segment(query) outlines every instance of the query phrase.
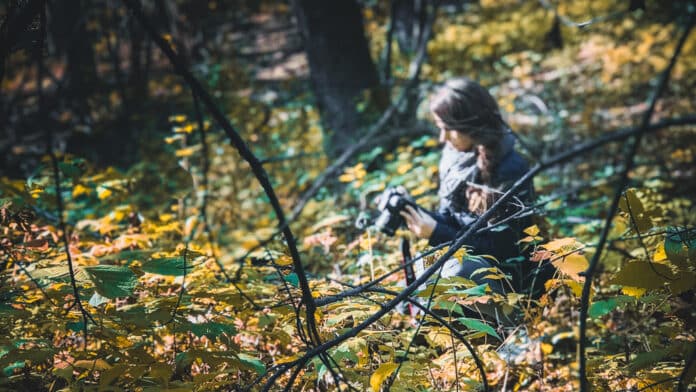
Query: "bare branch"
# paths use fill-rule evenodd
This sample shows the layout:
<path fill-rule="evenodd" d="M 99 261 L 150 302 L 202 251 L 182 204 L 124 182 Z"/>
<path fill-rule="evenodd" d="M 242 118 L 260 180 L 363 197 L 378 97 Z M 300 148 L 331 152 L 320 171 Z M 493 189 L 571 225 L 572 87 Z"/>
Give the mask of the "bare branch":
<path fill-rule="evenodd" d="M 249 164 L 255 176 L 261 185 L 269 199 L 278 220 L 278 225 L 284 236 L 297 273 L 302 294 L 302 299 L 308 315 L 307 322 L 310 335 L 314 344 L 319 344 L 320 340 L 313 316 L 316 308 L 296 244 L 296 240 L 285 219 L 285 215 L 266 172 L 262 165 L 226 117 L 217 106 L 212 98 L 188 68 L 185 63 L 169 44 L 156 30 L 153 25 L 145 15 L 138 0 L 123 0 L 125 4 L 142 25 L 151 38 L 165 55 L 173 66 L 175 70 L 189 85 L 192 90 L 201 100 L 220 127 L 224 130 L 231 142 L 242 156 Z"/>
<path fill-rule="evenodd" d="M 586 341 L 587 318 L 589 305 L 589 297 L 593 279 L 598 265 L 601 254 L 608 237 L 613 218 L 617 211 L 619 202 L 629 174 L 633 166 L 635 157 L 643 135 L 647 132 L 658 99 L 666 88 L 672 70 L 694 23 L 695 17 L 692 13 L 688 24 L 682 34 L 668 65 L 661 75 L 660 79 L 651 99 L 648 109 L 645 111 L 640 125 L 637 129 L 634 139 L 630 145 L 625 160 L 625 164 L 615 191 L 611 206 L 608 211 L 598 245 L 586 272 L 581 298 L 579 333 L 577 352 L 579 367 L 580 391 L 585 392 L 590 388 L 586 374 L 586 364 L 587 360 L 585 355 Z"/>
<path fill-rule="evenodd" d="M 427 54 L 427 43 L 432 33 L 431 27 L 426 30 L 417 52 L 409 67 L 410 71 L 409 78 L 399 97 L 383 114 L 378 121 L 371 126 L 364 136 L 343 153 L 320 175 L 314 181 L 311 187 L 300 196 L 287 221 L 286 225 L 290 224 L 299 216 L 306 205 L 329 180 L 335 177 L 344 166 L 359 152 L 367 146 L 373 145 L 375 136 L 384 129 L 401 106 L 406 102 L 411 90 L 417 86 L 421 69 Z M 248 255 L 270 243 L 286 227 L 281 225 L 278 230 L 265 239 L 261 241 L 243 257 L 236 261 L 242 266 L 244 260 Z M 426 25 L 431 26 L 436 13 L 434 9 Z"/>
<path fill-rule="evenodd" d="M 45 121 L 41 121 L 42 124 L 45 128 L 46 152 L 50 157 L 52 166 L 54 186 L 56 195 L 56 199 L 59 227 L 62 233 L 61 238 L 64 244 L 66 256 L 68 264 L 69 274 L 75 302 L 72 306 L 76 306 L 81 314 L 83 321 L 83 330 L 85 337 L 85 349 L 87 345 L 87 338 L 88 320 L 96 324 L 94 320 L 87 310 L 83 305 L 79 290 L 77 284 L 68 235 L 68 228 L 65 222 L 64 215 L 64 202 L 62 196 L 60 173 L 58 159 L 53 149 L 53 137 L 51 128 Z M 40 1 L 40 32 L 39 41 L 36 49 L 37 63 L 37 89 L 39 100 L 39 116 L 44 120 L 46 115 L 46 108 L 42 83 L 45 73 L 45 65 L 43 61 L 43 50 L 46 33 L 46 4 L 44 0 Z"/>

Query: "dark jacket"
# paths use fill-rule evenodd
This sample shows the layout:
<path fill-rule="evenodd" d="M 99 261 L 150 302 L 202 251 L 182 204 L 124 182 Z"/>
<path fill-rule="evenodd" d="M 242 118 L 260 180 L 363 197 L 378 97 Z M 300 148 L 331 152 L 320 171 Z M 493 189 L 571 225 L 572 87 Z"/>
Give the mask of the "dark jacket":
<path fill-rule="evenodd" d="M 472 152 L 459 152 L 446 146 L 440 164 L 440 186 L 439 190 L 440 206 L 437 212 L 431 213 L 437 223 L 428 243 L 433 246 L 456 239 L 458 233 L 474 222 L 478 217 L 468 210 L 468 201 L 466 197 L 466 189 L 472 183 L 476 184 L 480 172 L 476 165 L 477 155 Z M 492 230 L 473 235 L 465 245 L 470 248 L 472 254 L 494 256 L 503 271 L 512 275 L 517 289 L 525 285 L 524 281 L 531 264 L 521 251 L 518 242 L 524 235 L 522 231 L 532 224 L 530 217 L 510 221 Z M 490 184 L 485 184 L 491 191 L 504 193 L 530 169 L 525 159 L 514 149 L 514 135 L 510 132 L 505 135 L 502 146 L 502 157 L 494 171 Z M 530 179 L 502 209 L 496 216 L 499 221 L 533 202 L 534 196 L 532 179 Z M 496 219 L 488 222 L 489 226 L 496 223 Z"/>

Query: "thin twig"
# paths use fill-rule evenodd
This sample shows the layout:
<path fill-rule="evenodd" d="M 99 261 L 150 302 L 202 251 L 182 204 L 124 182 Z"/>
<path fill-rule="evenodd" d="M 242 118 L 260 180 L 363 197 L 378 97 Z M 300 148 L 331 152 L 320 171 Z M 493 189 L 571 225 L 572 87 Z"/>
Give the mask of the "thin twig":
<path fill-rule="evenodd" d="M 366 147 L 373 145 L 373 140 L 388 124 L 392 118 L 407 99 L 412 89 L 417 86 L 421 69 L 427 54 L 427 41 L 429 40 L 432 29 L 428 29 L 424 36 L 416 56 L 410 64 L 410 71 L 409 78 L 400 95 L 381 116 L 378 121 L 371 126 L 362 138 L 345 151 L 320 175 L 314 180 L 310 188 L 303 193 L 298 199 L 292 211 L 285 224 L 288 226 L 298 218 L 306 205 L 319 191 L 328 181 L 336 177 L 337 173 L 359 152 Z M 281 225 L 276 231 L 267 238 L 259 242 L 257 245 L 246 253 L 249 254 L 269 244 L 286 226 Z M 236 261 L 242 266 L 244 259 L 241 258 Z M 433 11 L 432 19 L 435 16 Z"/>
<path fill-rule="evenodd" d="M 646 260 L 648 263 L 652 271 L 657 275 L 670 281 L 676 280 L 676 278 L 664 275 L 657 270 L 654 265 L 647 247 L 644 241 L 641 233 L 639 229 L 632 210 L 628 197 L 629 196 L 624 192 L 624 196 L 626 203 L 631 224 L 633 228 L 636 232 L 640 244 L 645 253 Z"/>
<path fill-rule="evenodd" d="M 88 320 L 96 325 L 95 321 L 83 305 L 77 284 L 68 235 L 68 228 L 64 219 L 64 205 L 63 203 L 59 165 L 57 157 L 53 149 L 53 138 L 51 127 L 43 120 L 41 124 L 45 127 L 46 152 L 50 157 L 52 166 L 54 186 L 56 197 L 57 211 L 59 223 L 59 227 L 62 233 L 61 238 L 64 244 L 73 294 L 75 298 L 72 306 L 76 306 L 82 315 L 83 323 L 83 330 L 85 338 L 85 350 L 87 346 L 87 338 Z M 45 73 L 45 66 L 43 60 L 43 50 L 46 33 L 46 4 L 45 0 L 41 0 L 40 13 L 40 27 L 39 40 L 37 50 L 37 88 L 39 100 L 39 115 L 45 121 L 46 111 L 45 98 L 43 92 L 43 88 L 42 84 Z"/>
<path fill-rule="evenodd" d="M 428 306 L 424 305 L 415 298 L 410 297 L 406 297 L 405 300 L 406 301 L 418 308 L 425 314 L 433 318 L 444 327 L 450 331 L 451 335 L 460 340 L 465 346 L 479 366 L 478 356 L 474 348 L 471 344 L 459 331 L 456 327 L 439 315 L 431 310 Z M 372 288 L 367 291 L 395 296 L 399 295 L 399 292 L 394 291 L 382 288 Z M 343 285 L 350 287 L 355 287 L 347 283 L 332 279 L 331 280 Z M 481 367 L 479 369 L 483 377 L 485 377 L 485 372 L 480 362 Z M 377 303 L 383 308 L 387 308 L 387 305 L 374 301 Z M 423 321 L 421 320 L 421 325 Z"/>
<path fill-rule="evenodd" d="M 657 86 L 651 98 L 648 109 L 644 112 L 641 123 L 633 140 L 629 147 L 624 167 L 617 185 L 611 205 L 608 211 L 597 248 L 589 264 L 585 277 L 581 298 L 580 319 L 577 355 L 579 364 L 580 392 L 587 392 L 590 387 L 587 379 L 586 368 L 587 359 L 585 355 L 586 343 L 587 319 L 590 291 L 595 272 L 597 268 L 601 254 L 608 237 L 613 218 L 617 211 L 619 202 L 630 171 L 633 167 L 634 159 L 643 136 L 649 127 L 651 118 L 654 112 L 657 101 L 667 86 L 671 72 L 694 23 L 694 15 L 691 15 L 689 22 L 680 38 L 668 65 L 662 73 Z"/>
<path fill-rule="evenodd" d="M 403 301 L 443 265 L 460 247 L 464 245 L 479 228 L 510 198 L 525 184 L 538 173 L 598 148 L 608 143 L 623 140 L 639 134 L 643 134 L 661 129 L 667 126 L 692 124 L 696 122 L 696 114 L 675 119 L 666 120 L 651 126 L 630 128 L 610 133 L 602 137 L 577 145 L 573 148 L 555 155 L 546 161 L 535 165 L 511 186 L 509 190 L 503 195 L 478 219 L 465 231 L 458 233 L 457 238 L 447 252 L 446 252 L 418 278 L 391 301 L 385 305 L 389 310 Z M 311 358 L 321 352 L 335 346 L 352 337 L 379 319 L 389 311 L 387 310 L 379 310 L 354 328 L 306 352 L 304 356 L 294 362 L 296 364 L 307 358 Z M 281 374 L 273 374 L 267 382 L 272 384 Z"/>
<path fill-rule="evenodd" d="M 204 88 L 188 68 L 185 63 L 169 44 L 157 31 L 143 12 L 141 4 L 138 0 L 123 0 L 127 7 L 139 21 L 151 38 L 165 55 L 178 73 L 189 85 L 194 92 L 201 100 L 219 126 L 223 128 L 228 137 L 245 161 L 249 163 L 252 171 L 267 195 L 278 220 L 278 226 L 282 229 L 298 278 L 302 294 L 302 299 L 308 315 L 313 315 L 307 318 L 307 323 L 313 345 L 321 342 L 315 323 L 314 315 L 316 308 L 296 243 L 294 235 L 286 223 L 285 215 L 266 172 L 262 165 L 226 117 L 215 103 L 212 97 Z"/>

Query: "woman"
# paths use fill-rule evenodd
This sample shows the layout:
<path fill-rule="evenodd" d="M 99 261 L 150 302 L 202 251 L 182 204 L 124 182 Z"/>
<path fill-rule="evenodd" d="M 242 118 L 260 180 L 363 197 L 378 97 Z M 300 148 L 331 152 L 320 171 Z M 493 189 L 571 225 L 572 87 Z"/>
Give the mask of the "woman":
<path fill-rule="evenodd" d="M 505 191 L 528 171 L 528 164 L 514 148 L 515 138 L 502 116 L 495 100 L 484 87 L 466 77 L 447 80 L 430 101 L 430 111 L 440 132 L 440 141 L 445 144 L 439 167 L 440 186 L 438 194 L 440 201 L 439 210 L 434 213 L 408 206 L 401 213 L 409 229 L 419 238 L 427 238 L 432 246 L 456 239 L 457 235 L 490 207 Z M 474 235 L 466 244 L 472 254 L 493 256 L 498 262 L 485 258 L 464 261 L 456 274 L 476 281 L 480 284 L 487 283 L 496 292 L 503 293 L 513 290 L 536 295 L 546 279 L 535 279 L 534 275 L 538 274 L 538 264 L 527 261 L 518 244 L 523 229 L 531 225 L 530 217 L 511 220 L 490 230 Z M 517 212 L 533 200 L 533 185 L 531 179 L 521 189 L 512 200 L 500 209 L 488 222 L 489 226 Z M 507 281 L 500 279 L 483 279 L 488 273 L 473 274 L 477 269 L 497 267 L 511 278 Z"/>

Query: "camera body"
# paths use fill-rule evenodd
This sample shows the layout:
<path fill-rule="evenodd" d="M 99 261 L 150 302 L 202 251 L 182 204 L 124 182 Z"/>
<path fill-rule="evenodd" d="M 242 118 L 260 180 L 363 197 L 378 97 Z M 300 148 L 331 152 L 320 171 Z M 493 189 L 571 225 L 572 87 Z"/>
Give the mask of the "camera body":
<path fill-rule="evenodd" d="M 375 221 L 374 224 L 378 229 L 389 236 L 393 236 L 396 230 L 405 223 L 404 219 L 400 214 L 407 204 L 416 207 L 415 203 L 402 191 L 396 188 L 388 188 L 384 190 L 379 199 L 378 209 L 380 214 Z"/>

